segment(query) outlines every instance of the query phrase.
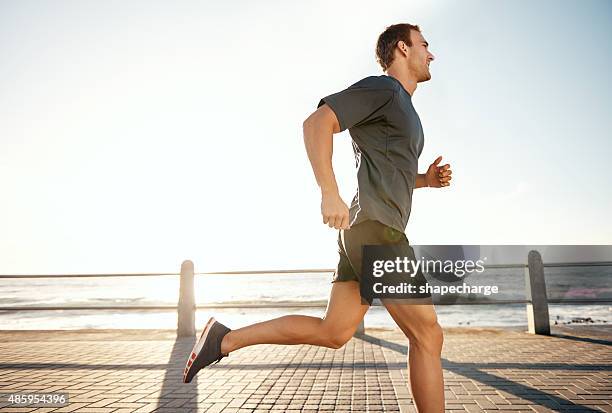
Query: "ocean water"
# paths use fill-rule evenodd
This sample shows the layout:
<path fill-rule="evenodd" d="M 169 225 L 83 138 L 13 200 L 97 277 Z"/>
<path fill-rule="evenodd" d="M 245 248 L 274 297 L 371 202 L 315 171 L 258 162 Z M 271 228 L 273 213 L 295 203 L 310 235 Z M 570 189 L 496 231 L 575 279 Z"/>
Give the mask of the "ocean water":
<path fill-rule="evenodd" d="M 176 305 L 178 301 L 179 281 L 178 275 L 143 277 L 115 277 L 8 279 L 0 279 L 0 306 L 78 306 L 101 305 L 111 306 L 150 305 Z M 196 301 L 198 305 L 220 303 L 240 305 L 246 303 L 263 303 L 270 304 L 289 301 L 326 303 L 331 289 L 331 274 L 305 274 L 223 275 L 199 275 L 195 277 Z M 153 329 L 176 328 L 177 320 L 176 310 L 39 310 L 35 311 L 0 311 L 0 329 L 69 329 L 92 328 L 136 328 Z M 551 324 L 579 322 L 589 318 L 589 322 L 603 324 L 612 323 L 612 267 L 568 267 L 546 269 L 548 299 L 566 299 L 585 298 L 610 300 L 611 304 L 549 304 Z M 441 326 L 527 326 L 526 308 L 525 304 L 494 304 L 495 299 L 525 299 L 525 277 L 523 269 L 492 269 L 476 276 L 464 278 L 471 285 L 496 285 L 500 292 L 494 297 L 488 296 L 492 304 L 457 304 L 449 305 L 435 304 Z M 235 328 L 289 314 L 298 314 L 322 317 L 326 308 L 242 308 L 229 309 L 212 308 L 200 309 L 196 312 L 196 325 L 203 325 L 211 314 L 229 326 Z M 376 305 L 371 307 L 365 318 L 365 327 L 396 327 L 383 306 Z"/>

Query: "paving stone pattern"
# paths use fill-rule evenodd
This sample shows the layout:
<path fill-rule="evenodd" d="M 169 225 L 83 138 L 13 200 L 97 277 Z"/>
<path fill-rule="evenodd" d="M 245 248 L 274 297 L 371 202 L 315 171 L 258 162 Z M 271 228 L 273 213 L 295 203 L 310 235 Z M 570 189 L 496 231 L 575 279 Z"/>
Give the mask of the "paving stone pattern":
<path fill-rule="evenodd" d="M 69 403 L 61 407 L 19 407 L 0 403 L 1 412 L 289 412 L 416 412 L 407 384 L 408 341 L 399 330 L 368 329 L 365 335 L 355 337 L 339 350 L 307 345 L 284 346 L 260 345 L 243 348 L 204 370 L 189 385 L 181 382 L 183 367 L 196 337 L 177 339 L 173 330 L 0 331 L 0 393 L 65 392 L 69 393 Z M 612 412 L 612 327 L 561 327 L 553 329 L 553 336 L 535 336 L 518 329 L 492 329 L 458 328 L 446 329 L 443 356 L 447 412 Z"/>

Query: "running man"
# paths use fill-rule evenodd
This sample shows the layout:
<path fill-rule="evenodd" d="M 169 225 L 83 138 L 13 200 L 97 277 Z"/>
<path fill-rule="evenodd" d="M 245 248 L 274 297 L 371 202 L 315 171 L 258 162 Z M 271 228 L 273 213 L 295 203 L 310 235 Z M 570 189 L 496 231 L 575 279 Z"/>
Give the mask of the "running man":
<path fill-rule="evenodd" d="M 321 99 L 316 110 L 303 123 L 305 147 L 322 195 L 321 208 L 323 223 L 338 230 L 338 250 L 340 258 L 332 279 L 332 288 L 326 312 L 322 318 L 300 315 L 288 315 L 233 330 L 211 318 L 189 357 L 184 374 L 184 382 L 189 383 L 200 369 L 227 356 L 240 348 L 257 344 L 307 344 L 339 349 L 352 338 L 371 304 L 360 295 L 362 246 L 370 244 L 395 244 L 414 259 L 414 253 L 404 232 L 410 215 L 413 189 L 424 187 L 442 188 L 450 185 L 451 175 L 450 164 L 439 166 L 442 156 L 436 158 L 423 175 L 418 173 L 418 158 L 423 149 L 424 139 L 421 123 L 411 101 L 418 83 L 430 80 L 429 64 L 435 59 L 417 25 L 397 24 L 386 28 L 377 40 L 376 57 L 385 74 L 367 77 L 339 92 Z M 382 299 L 382 303 L 409 340 L 409 386 L 419 412 L 444 412 L 444 387 L 441 359 L 443 333 L 429 294 L 413 304 Z M 347 129 L 351 135 L 357 166 L 358 189 L 349 208 L 340 197 L 332 166 L 333 135 Z M 420 273 L 417 278 L 419 282 L 425 281 Z"/>

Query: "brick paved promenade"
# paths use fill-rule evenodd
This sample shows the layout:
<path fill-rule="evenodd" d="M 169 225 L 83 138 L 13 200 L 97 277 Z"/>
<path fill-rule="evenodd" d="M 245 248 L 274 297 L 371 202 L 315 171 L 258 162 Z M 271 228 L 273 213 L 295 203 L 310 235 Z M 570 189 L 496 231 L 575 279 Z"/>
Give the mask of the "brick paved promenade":
<path fill-rule="evenodd" d="M 244 348 L 204 370 L 189 384 L 181 383 L 182 369 L 195 338 L 175 340 L 175 332 L 167 330 L 83 330 L 76 332 L 34 332 L 0 331 L 0 391 L 5 392 L 64 391 L 69 393 L 70 402 L 67 406 L 41 408 L 0 406 L 0 411 L 107 412 L 243 412 L 286 411 L 291 412 L 414 411 L 406 384 L 407 341 L 399 331 L 368 329 L 366 335 L 354 338 L 341 349 L 335 350 L 306 345 L 288 346 L 261 345 Z M 462 328 L 446 329 L 443 355 L 447 408 L 451 412 L 519 412 L 570 411 L 575 412 L 612 411 L 612 327 L 576 326 L 570 328 L 553 327 L 553 337 L 530 335 L 519 330 Z"/>

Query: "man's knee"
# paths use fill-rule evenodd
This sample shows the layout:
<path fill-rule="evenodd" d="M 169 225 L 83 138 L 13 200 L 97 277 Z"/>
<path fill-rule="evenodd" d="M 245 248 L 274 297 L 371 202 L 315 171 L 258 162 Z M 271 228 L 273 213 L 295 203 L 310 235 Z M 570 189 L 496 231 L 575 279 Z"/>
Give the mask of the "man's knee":
<path fill-rule="evenodd" d="M 329 348 L 336 349 L 340 348 L 350 340 L 353 336 L 355 332 L 357 327 L 345 328 L 330 326 L 324 326 L 323 330 L 324 340 L 325 346 Z"/>
<path fill-rule="evenodd" d="M 414 330 L 413 333 L 409 339 L 413 345 L 419 346 L 431 354 L 434 354 L 440 356 L 442 351 L 444 339 L 443 329 L 437 321 L 437 319 L 433 320 L 418 327 L 420 328 Z"/>
<path fill-rule="evenodd" d="M 341 348 L 345 344 L 353 337 L 354 333 L 350 331 L 348 333 L 344 332 L 333 336 L 330 341 L 331 346 L 330 347 L 330 348 L 337 349 Z"/>

